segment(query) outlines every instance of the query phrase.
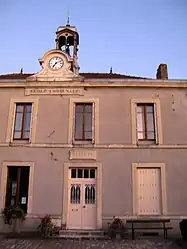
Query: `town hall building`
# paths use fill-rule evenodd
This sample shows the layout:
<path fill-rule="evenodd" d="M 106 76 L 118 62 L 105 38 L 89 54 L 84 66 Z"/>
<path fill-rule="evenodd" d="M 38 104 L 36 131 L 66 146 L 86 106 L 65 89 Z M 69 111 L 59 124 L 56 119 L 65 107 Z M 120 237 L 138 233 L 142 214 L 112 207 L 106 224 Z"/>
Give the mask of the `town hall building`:
<path fill-rule="evenodd" d="M 81 73 L 78 58 L 79 35 L 76 27 L 68 25 L 58 27 L 56 34 L 56 47 L 46 53 L 39 60 L 41 67 L 40 73 L 23 74 L 25 73 L 0 75 L 0 208 L 10 205 L 20 205 L 25 211 L 27 215 L 23 225 L 25 230 L 36 229 L 41 217 L 50 214 L 58 226 L 64 229 L 103 229 L 114 216 L 120 217 L 124 221 L 130 218 L 153 217 L 168 217 L 177 222 L 187 215 L 187 198 L 185 185 L 187 177 L 187 80 L 168 80 L 167 64 L 159 64 L 155 79 L 116 74 L 111 71 L 107 73 Z M 7 229 L 1 218 L 0 229 L 3 231 Z"/>

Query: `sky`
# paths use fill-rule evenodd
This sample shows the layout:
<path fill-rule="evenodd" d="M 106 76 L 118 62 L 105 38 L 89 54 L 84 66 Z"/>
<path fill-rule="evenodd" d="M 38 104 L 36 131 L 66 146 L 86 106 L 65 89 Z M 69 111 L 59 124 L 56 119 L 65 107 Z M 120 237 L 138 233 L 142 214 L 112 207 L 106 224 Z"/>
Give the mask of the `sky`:
<path fill-rule="evenodd" d="M 160 63 L 166 63 L 168 66 L 169 79 L 187 79 L 187 0 L 68 0 L 0 0 L 0 74 L 19 73 L 22 67 L 25 73 L 35 73 L 41 70 L 38 60 L 41 57 L 49 50 L 55 48 L 55 33 L 58 27 L 65 24 L 69 13 L 70 19 L 70 24 L 76 26 L 80 35 L 79 56 L 80 72 L 109 72 L 111 65 L 114 73 L 155 78 L 157 68 Z"/>

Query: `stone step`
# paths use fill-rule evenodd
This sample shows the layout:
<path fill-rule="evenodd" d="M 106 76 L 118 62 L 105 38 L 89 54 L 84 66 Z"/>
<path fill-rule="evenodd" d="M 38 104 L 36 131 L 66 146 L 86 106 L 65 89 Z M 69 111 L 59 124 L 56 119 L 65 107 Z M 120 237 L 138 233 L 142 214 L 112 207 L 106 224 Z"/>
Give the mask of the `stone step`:
<path fill-rule="evenodd" d="M 63 234 L 56 236 L 57 238 L 68 239 L 82 239 L 97 240 L 106 240 L 111 239 L 106 235 L 102 235 L 104 236 L 100 235 L 85 235 L 75 234 L 77 235 L 69 234 Z"/>
<path fill-rule="evenodd" d="M 110 238 L 105 234 L 105 231 L 101 230 L 67 230 L 63 229 L 65 230 L 60 230 L 59 233 L 58 237 L 60 238 L 64 238 L 79 239 L 106 239 Z"/>

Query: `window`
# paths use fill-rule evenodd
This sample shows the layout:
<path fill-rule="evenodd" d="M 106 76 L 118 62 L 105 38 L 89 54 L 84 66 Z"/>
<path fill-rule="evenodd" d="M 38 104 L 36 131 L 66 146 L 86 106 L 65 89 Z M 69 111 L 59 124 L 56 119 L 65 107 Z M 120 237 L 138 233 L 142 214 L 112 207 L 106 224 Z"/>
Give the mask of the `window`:
<path fill-rule="evenodd" d="M 31 121 L 32 105 L 31 103 L 16 103 L 15 123 L 14 127 L 13 138 L 15 140 L 19 139 L 20 140 L 28 140 L 30 136 L 30 125 Z"/>
<path fill-rule="evenodd" d="M 76 103 L 75 106 L 75 125 L 74 140 L 77 141 L 92 141 L 92 127 L 93 109 L 93 104 L 91 103 Z"/>
<path fill-rule="evenodd" d="M 19 205 L 27 214 L 28 198 L 29 181 L 30 167 L 28 166 L 17 167 L 15 166 L 8 166 L 7 184 L 6 191 L 5 205 L 6 207 L 11 205 L 13 206 L 17 206 Z"/>
<path fill-rule="evenodd" d="M 76 178 L 95 179 L 96 177 L 96 169 L 88 168 L 72 168 L 71 171 L 71 178 Z"/>
<path fill-rule="evenodd" d="M 148 104 L 140 103 L 142 104 L 137 104 L 136 114 L 137 124 L 137 136 L 138 140 L 155 141 L 156 139 L 155 124 L 154 105 L 155 104 Z"/>

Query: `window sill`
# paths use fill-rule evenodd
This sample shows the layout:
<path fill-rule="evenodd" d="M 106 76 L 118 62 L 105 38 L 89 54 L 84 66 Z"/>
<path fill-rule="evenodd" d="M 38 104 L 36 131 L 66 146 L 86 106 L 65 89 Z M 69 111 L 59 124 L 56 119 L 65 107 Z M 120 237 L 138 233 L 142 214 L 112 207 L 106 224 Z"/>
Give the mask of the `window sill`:
<path fill-rule="evenodd" d="M 158 145 L 155 140 L 138 140 L 137 143 L 138 146 L 145 146 L 154 145 Z"/>
<path fill-rule="evenodd" d="M 80 146 L 83 147 L 81 146 L 89 147 L 93 147 L 94 145 L 93 141 L 73 141 L 72 144 L 74 146 Z"/>
<path fill-rule="evenodd" d="M 12 144 L 29 144 L 32 142 L 29 140 L 23 140 L 19 139 L 21 140 L 13 140 L 9 143 Z"/>

